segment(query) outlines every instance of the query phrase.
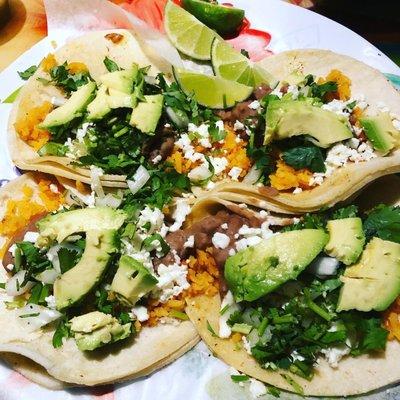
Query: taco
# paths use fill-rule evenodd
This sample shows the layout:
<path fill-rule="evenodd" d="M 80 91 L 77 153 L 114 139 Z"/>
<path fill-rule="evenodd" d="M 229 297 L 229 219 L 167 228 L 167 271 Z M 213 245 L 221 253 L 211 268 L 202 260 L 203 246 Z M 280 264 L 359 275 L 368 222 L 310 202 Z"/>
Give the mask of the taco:
<path fill-rule="evenodd" d="M 397 382 L 400 378 L 396 365 L 400 356 L 399 306 L 400 302 L 400 237 L 397 227 L 400 221 L 400 206 L 392 205 L 398 202 L 399 177 L 386 177 L 377 187 L 371 186 L 356 204 L 312 214 L 308 214 L 279 226 L 270 224 L 272 216 L 265 217 L 265 222 L 257 229 L 245 226 L 240 229 L 220 272 L 223 276 L 216 295 L 202 295 L 189 299 L 186 311 L 202 338 L 214 354 L 233 368 L 232 381 L 241 382 L 257 380 L 298 394 L 321 396 L 346 396 L 363 394 Z M 388 196 L 378 189 L 383 186 L 393 188 Z M 245 235 L 245 244 L 239 235 Z"/>
<path fill-rule="evenodd" d="M 0 316 L 2 331 L 0 338 L 0 353 L 20 372 L 36 382 L 52 388 L 62 388 L 65 383 L 75 385 L 97 385 L 131 379 L 149 374 L 176 359 L 196 344 L 200 338 L 184 312 L 184 296 L 190 289 L 187 266 L 181 264 L 177 256 L 170 253 L 169 247 L 163 238 L 172 224 L 165 221 L 163 213 L 156 207 L 140 207 L 136 201 L 125 198 L 123 206 L 111 206 L 81 207 L 58 183 L 47 176 L 27 174 L 11 182 L 0 190 L 0 200 L 2 215 L 0 225 L 2 267 L 1 271 Z"/>
<path fill-rule="evenodd" d="M 12 110 L 9 122 L 8 141 L 12 160 L 21 169 L 39 171 L 77 180 L 87 183 L 92 183 L 90 166 L 96 163 L 107 164 L 107 157 L 116 147 L 127 148 L 133 153 L 138 150 L 138 143 L 143 144 L 145 134 L 140 138 L 136 137 L 137 143 L 126 143 L 122 135 L 133 130 L 126 120 L 127 110 L 146 100 L 145 96 L 152 88 L 145 81 L 153 79 L 162 70 L 171 69 L 161 60 L 147 55 L 142 51 L 140 43 L 134 33 L 126 30 L 115 30 L 89 33 L 72 40 L 55 52 L 46 56 L 42 61 L 34 74 L 21 90 Z M 116 187 L 126 187 L 126 170 L 121 169 L 120 164 L 128 163 L 132 167 L 132 160 L 121 159 L 119 164 L 114 158 L 114 164 L 99 176 L 105 186 Z M 94 137 L 90 132 L 92 127 L 106 115 L 108 120 L 102 124 L 103 134 L 113 132 L 114 143 L 102 143 L 103 138 L 99 137 L 93 144 Z M 160 97 L 156 95 L 149 100 L 154 100 L 154 118 L 145 123 L 151 135 L 152 126 L 158 122 L 157 114 L 160 107 Z M 90 142 L 95 147 L 99 145 L 94 155 L 89 155 L 86 146 Z M 96 99 L 91 107 L 92 113 L 85 115 L 86 107 Z M 103 95 L 96 98 L 97 84 Z M 139 159 L 134 165 L 140 165 Z M 151 111 L 146 109 L 141 114 Z M 108 82 L 102 84 L 103 79 Z M 90 157 L 96 160 L 91 162 Z"/>

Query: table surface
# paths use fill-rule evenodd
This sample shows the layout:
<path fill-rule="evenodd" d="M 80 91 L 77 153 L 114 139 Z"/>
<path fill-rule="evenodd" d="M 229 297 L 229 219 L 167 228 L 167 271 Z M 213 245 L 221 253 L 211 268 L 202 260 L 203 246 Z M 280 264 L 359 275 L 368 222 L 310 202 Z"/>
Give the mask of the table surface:
<path fill-rule="evenodd" d="M 11 13 L 12 17 L 5 25 L 0 22 L 0 72 L 20 55 L 46 36 L 47 31 L 45 11 L 44 9 L 43 0 L 8 0 L 10 5 Z M 382 37 L 377 36 L 376 30 L 370 32 L 366 30 L 359 32 L 369 40 L 373 42 L 385 52 L 389 52 L 391 57 L 396 61 L 400 62 L 400 44 L 386 43 L 382 44 Z M 289 0 L 294 3 L 309 6 L 316 3 L 316 0 Z M 121 0 L 110 0 L 116 3 L 121 3 Z M 393 24 L 393 31 L 398 29 Z M 330 15 L 335 16 L 333 10 Z M 350 27 L 357 30 L 357 26 Z M 320 10 L 325 13 L 323 8 Z M 347 20 L 342 22 L 349 23 Z"/>

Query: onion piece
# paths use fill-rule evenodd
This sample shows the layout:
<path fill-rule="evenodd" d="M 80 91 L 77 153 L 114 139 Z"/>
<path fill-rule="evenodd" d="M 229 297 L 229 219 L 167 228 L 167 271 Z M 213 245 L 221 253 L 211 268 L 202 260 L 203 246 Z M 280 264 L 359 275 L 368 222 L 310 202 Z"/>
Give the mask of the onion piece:
<path fill-rule="evenodd" d="M 254 184 L 258 181 L 261 176 L 262 171 L 261 170 L 256 168 L 256 165 L 253 165 L 252 167 L 244 178 L 242 182 L 248 184 Z"/>
<path fill-rule="evenodd" d="M 121 204 L 123 199 L 122 197 L 112 193 L 107 193 L 104 197 L 95 199 L 96 206 L 105 206 L 113 208 L 118 208 Z"/>
<path fill-rule="evenodd" d="M 54 284 L 54 283 L 58 276 L 60 276 L 60 272 L 54 269 L 48 269 L 44 271 L 36 275 L 35 274 L 35 279 L 45 284 Z"/>
<path fill-rule="evenodd" d="M 21 286 L 25 278 L 25 276 L 27 272 L 26 270 L 21 270 L 11 277 L 6 283 L 5 288 L 8 296 L 18 296 L 25 293 L 30 290 L 33 286 L 35 282 L 29 281 L 23 286 Z"/>
<path fill-rule="evenodd" d="M 329 276 L 335 275 L 339 266 L 339 262 L 336 258 L 325 256 L 320 256 L 315 259 L 309 266 L 307 269 L 307 272 L 314 274 L 319 277 L 322 278 Z"/>
<path fill-rule="evenodd" d="M 137 193 L 147 182 L 150 178 L 150 175 L 146 168 L 142 167 L 144 166 L 139 166 L 139 167 L 135 173 L 132 180 L 127 180 L 127 183 L 130 190 L 133 195 Z"/>
<path fill-rule="evenodd" d="M 27 304 L 27 305 L 17 310 L 16 312 L 19 318 L 18 317 L 19 322 L 23 325 L 28 332 L 32 332 L 60 318 L 63 315 L 59 312 L 36 304 Z"/>

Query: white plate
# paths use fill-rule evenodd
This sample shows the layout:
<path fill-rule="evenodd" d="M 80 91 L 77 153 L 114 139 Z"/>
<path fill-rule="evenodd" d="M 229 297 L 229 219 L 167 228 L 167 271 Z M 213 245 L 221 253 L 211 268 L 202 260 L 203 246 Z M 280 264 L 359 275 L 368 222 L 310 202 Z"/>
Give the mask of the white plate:
<path fill-rule="evenodd" d="M 115 385 L 114 390 L 95 397 L 96 391 L 88 389 L 73 389 L 63 392 L 51 392 L 28 381 L 0 362 L 0 399 L 9 400 L 29 399 L 54 400 L 83 399 L 102 400 L 146 400 L 161 399 L 165 400 L 186 399 L 202 400 L 207 399 L 226 399 L 239 400 L 252 398 L 247 388 L 242 388 L 231 382 L 227 366 L 211 355 L 202 343 L 171 365 L 149 377 L 124 384 Z M 269 32 L 273 36 L 269 48 L 275 52 L 299 48 L 319 48 L 328 49 L 354 57 L 386 73 L 400 75 L 400 69 L 374 46 L 353 32 L 337 23 L 310 11 L 276 0 L 232 0 L 235 6 L 244 8 L 253 28 Z M 50 39 L 46 38 L 26 52 L 0 74 L 0 100 L 3 100 L 22 84 L 17 73 L 40 61 L 46 54 L 54 50 Z M 17 176 L 17 172 L 9 160 L 5 138 L 7 121 L 10 105 L 0 104 L 0 182 Z M 391 390 L 376 394 L 370 398 L 379 399 L 396 398 L 396 393 Z M 57 44 L 64 42 L 67 34 L 58 33 Z M 94 3 L 100 0 L 88 2 L 96 10 Z M 70 368 L 74 368 L 73 359 Z M 89 0 L 82 0 L 82 4 Z"/>

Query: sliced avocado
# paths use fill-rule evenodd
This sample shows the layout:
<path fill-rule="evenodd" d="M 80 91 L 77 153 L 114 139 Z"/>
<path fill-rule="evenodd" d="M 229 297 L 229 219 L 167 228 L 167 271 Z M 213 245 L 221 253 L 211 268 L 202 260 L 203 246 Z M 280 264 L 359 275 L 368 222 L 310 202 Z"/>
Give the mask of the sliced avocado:
<path fill-rule="evenodd" d="M 154 133 L 156 129 L 159 120 L 161 116 L 163 104 L 163 95 L 159 94 L 157 95 L 145 95 L 145 102 L 139 102 L 132 112 L 130 121 L 130 125 L 138 129 L 144 133 Z"/>
<path fill-rule="evenodd" d="M 105 86 L 109 89 L 117 90 L 117 91 L 128 94 L 132 93 L 134 83 L 136 79 L 138 71 L 138 66 L 135 64 L 133 64 L 132 68 L 125 70 L 111 72 L 101 76 L 99 80 Z"/>
<path fill-rule="evenodd" d="M 76 341 L 77 347 L 82 351 L 91 351 L 97 348 L 126 338 L 131 335 L 131 323 L 121 325 L 116 318 L 98 311 L 94 311 L 80 316 L 75 317 L 70 320 L 70 329 Z"/>
<path fill-rule="evenodd" d="M 384 240 L 374 237 L 367 245 L 358 263 L 347 268 L 341 278 L 343 285 L 340 292 L 337 311 L 344 311 L 354 309 L 366 312 L 373 310 L 380 311 L 384 310 L 397 298 L 400 293 L 400 244 Z"/>
<path fill-rule="evenodd" d="M 40 246 L 45 246 L 50 242 L 55 240 L 59 243 L 69 236 L 75 233 L 91 230 L 117 230 L 124 222 L 126 218 L 126 214 L 121 210 L 116 210 L 110 207 L 95 207 L 93 208 L 79 209 L 55 214 L 51 214 L 40 220 L 37 225 L 40 235 L 38 242 Z"/>
<path fill-rule="evenodd" d="M 100 281 L 107 267 L 112 254 L 117 248 L 117 230 L 109 229 L 111 230 L 90 230 L 86 231 L 86 242 L 85 249 L 79 262 L 72 268 L 56 279 L 53 288 L 57 310 L 62 310 L 73 305 L 78 302 L 92 290 Z"/>
<path fill-rule="evenodd" d="M 319 147 L 326 148 L 333 144 L 354 137 L 348 126 L 345 118 L 337 114 L 313 105 L 309 101 L 301 100 L 293 100 L 283 99 L 281 100 L 274 100 L 269 103 L 266 114 L 266 126 L 264 140 L 264 144 L 268 144 L 273 140 L 280 140 L 295 136 L 304 135 L 308 135 L 313 139 L 313 143 Z"/>
<path fill-rule="evenodd" d="M 296 86 L 304 82 L 305 80 L 305 75 L 303 74 L 299 71 L 295 71 L 290 74 L 284 79 L 281 81 L 291 85 L 296 85 Z"/>
<path fill-rule="evenodd" d="M 394 126 L 391 118 L 389 113 L 380 113 L 379 115 L 372 117 L 361 118 L 360 122 L 364 129 L 365 134 L 371 142 L 374 148 L 380 152 L 385 155 L 396 146 L 400 145 L 400 131 L 396 130 Z"/>
<path fill-rule="evenodd" d="M 98 90 L 94 99 L 91 103 L 87 106 L 88 116 L 87 115 L 88 120 L 97 120 L 102 118 L 112 110 L 109 104 L 108 97 L 107 86 L 101 86 Z"/>
<path fill-rule="evenodd" d="M 363 230 L 362 221 L 359 217 L 349 218 L 327 221 L 327 227 L 329 235 L 329 241 L 325 248 L 326 253 L 347 265 L 355 263 L 362 252 L 365 242 L 365 235 Z"/>
<path fill-rule="evenodd" d="M 96 84 L 93 82 L 88 82 L 87 84 L 80 87 L 77 91 L 73 92 L 70 98 L 61 106 L 55 109 L 47 115 L 43 122 L 38 126 L 43 129 L 48 129 L 65 124 L 69 122 L 75 118 L 82 115 L 87 105 L 91 100 L 96 87 Z"/>
<path fill-rule="evenodd" d="M 158 281 L 143 264 L 128 256 L 125 255 L 120 258 L 118 269 L 111 284 L 111 290 L 114 291 L 122 303 L 132 306 L 141 298 L 153 289 L 157 285 Z"/>
<path fill-rule="evenodd" d="M 228 258 L 225 264 L 225 278 L 237 301 L 253 301 L 273 291 L 285 282 L 296 278 L 313 260 L 323 249 L 328 240 L 328 236 L 323 230 L 313 229 L 305 229 L 278 234 L 254 246 L 246 249 Z"/>

